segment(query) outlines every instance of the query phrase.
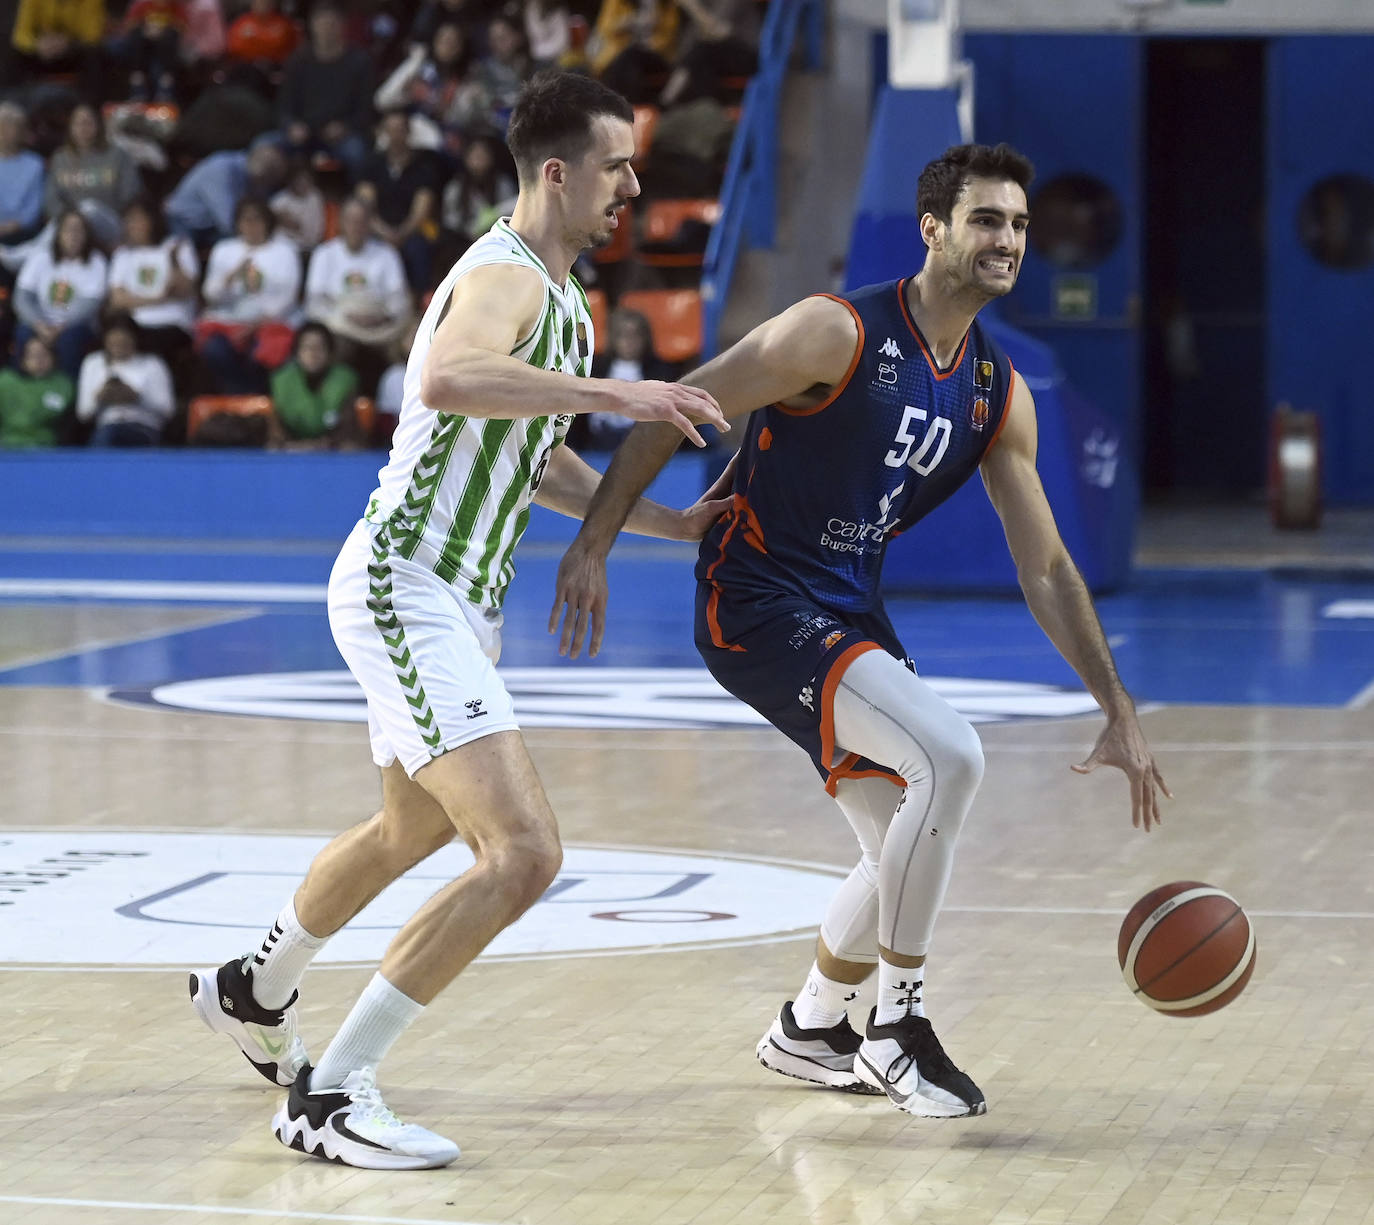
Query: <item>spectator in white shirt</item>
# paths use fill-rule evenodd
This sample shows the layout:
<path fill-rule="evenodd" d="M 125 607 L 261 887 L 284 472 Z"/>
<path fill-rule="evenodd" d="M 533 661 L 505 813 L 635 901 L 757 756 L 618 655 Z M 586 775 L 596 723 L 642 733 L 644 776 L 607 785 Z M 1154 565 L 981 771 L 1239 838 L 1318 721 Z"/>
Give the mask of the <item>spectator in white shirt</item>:
<path fill-rule="evenodd" d="M 128 314 L 113 314 L 106 323 L 102 349 L 87 356 L 81 366 L 77 392 L 76 413 L 79 422 L 95 424 L 89 445 L 96 447 L 157 446 L 164 428 L 176 409 L 169 369 L 159 356 L 138 351 L 136 326 Z"/>
<path fill-rule="evenodd" d="M 169 237 L 160 210 L 142 198 L 125 207 L 123 215 L 123 242 L 112 254 L 109 276 L 109 308 L 131 316 L 138 329 L 139 350 L 157 354 L 177 373 L 178 364 L 183 364 L 195 326 L 200 262 L 192 243 L 183 237 Z"/>
<path fill-rule="evenodd" d="M 308 318 L 325 324 L 336 339 L 339 359 L 359 373 L 362 387 L 370 393 L 388 360 L 389 346 L 405 329 L 412 312 L 411 298 L 401 257 L 395 248 L 372 235 L 373 211 L 368 201 L 355 197 L 342 204 L 339 216 L 340 235 L 318 247 L 311 257 L 305 287 L 305 312 Z"/>
<path fill-rule="evenodd" d="M 19 322 L 14 338 L 14 350 L 20 354 L 29 335 L 37 335 L 54 350 L 59 368 L 75 379 L 83 357 L 95 343 L 98 313 L 106 294 L 108 271 L 107 259 L 94 245 L 91 229 L 82 214 L 71 209 L 60 216 L 51 241 L 39 243 L 25 259 L 15 285 L 14 310 Z"/>
<path fill-rule="evenodd" d="M 274 218 L 267 204 L 251 196 L 240 201 L 235 213 L 236 237 L 219 240 L 210 251 L 203 288 L 205 309 L 196 327 L 198 350 L 210 384 L 208 390 L 225 394 L 265 394 L 268 386 L 268 372 L 288 360 L 297 316 L 301 274 L 300 256 L 288 238 L 274 232 Z"/>

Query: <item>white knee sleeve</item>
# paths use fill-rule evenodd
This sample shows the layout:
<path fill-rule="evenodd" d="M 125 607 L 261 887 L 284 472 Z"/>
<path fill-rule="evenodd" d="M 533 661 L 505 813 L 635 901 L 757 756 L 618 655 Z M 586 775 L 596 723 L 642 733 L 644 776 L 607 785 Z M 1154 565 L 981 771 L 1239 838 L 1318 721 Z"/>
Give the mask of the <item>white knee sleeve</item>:
<path fill-rule="evenodd" d="M 828 907 L 821 925 L 821 937 L 827 949 L 839 959 L 860 963 L 875 963 L 877 959 L 878 889 L 878 871 L 883 842 L 904 791 L 885 778 L 842 778 L 836 785 L 835 799 L 854 831 L 860 846 L 862 858 L 840 887 Z"/>
<path fill-rule="evenodd" d="M 878 875 L 878 941 L 883 947 L 906 956 L 926 954 L 952 869 L 954 844 L 983 773 L 982 746 L 972 726 L 927 685 L 886 652 L 872 651 L 856 657 L 842 676 L 834 697 L 835 745 L 893 769 L 908 783 L 883 842 Z"/>

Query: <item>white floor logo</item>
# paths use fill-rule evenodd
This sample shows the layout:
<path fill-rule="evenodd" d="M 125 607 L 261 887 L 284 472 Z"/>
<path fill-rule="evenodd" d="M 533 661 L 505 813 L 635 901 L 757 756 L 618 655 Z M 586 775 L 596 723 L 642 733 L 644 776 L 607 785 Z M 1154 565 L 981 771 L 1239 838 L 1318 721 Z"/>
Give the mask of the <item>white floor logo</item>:
<path fill-rule="evenodd" d="M 500 670 L 523 727 L 658 729 L 699 729 L 767 725 L 761 716 L 723 690 L 705 669 L 647 669 L 565 668 L 504 668 Z M 366 723 L 364 697 L 347 670 L 216 677 L 171 683 L 147 689 L 111 690 L 109 698 L 202 712 Z M 1031 718 L 1062 718 L 1096 714 L 1099 708 L 1087 692 L 1036 683 L 939 677 L 923 678 L 969 720 L 976 723 Z"/>
<path fill-rule="evenodd" d="M 253 947 L 326 838 L 245 834 L 176 834 L 89 831 L 77 833 L 6 833 L 0 843 L 0 964 L 179 966 L 211 964 Z M 535 907 L 496 940 L 483 957 L 505 959 L 768 942 L 811 933 L 844 872 L 788 863 L 615 847 L 570 846 L 558 878 Z M 375 964 L 399 926 L 436 890 L 472 865 L 472 854 L 460 844 L 446 848 L 396 882 L 325 946 L 320 962 Z"/>

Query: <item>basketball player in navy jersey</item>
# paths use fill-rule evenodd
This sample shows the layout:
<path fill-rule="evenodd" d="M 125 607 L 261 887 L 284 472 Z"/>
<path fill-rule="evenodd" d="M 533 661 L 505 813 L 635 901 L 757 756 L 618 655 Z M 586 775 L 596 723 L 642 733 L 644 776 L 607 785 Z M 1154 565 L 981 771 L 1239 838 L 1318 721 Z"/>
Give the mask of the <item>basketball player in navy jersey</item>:
<path fill-rule="evenodd" d="M 1025 250 L 1030 162 L 1008 146 L 953 147 L 921 172 L 917 205 L 928 258 L 919 274 L 838 296 L 811 296 L 774 317 L 684 381 L 713 393 L 727 417 L 754 411 L 742 448 L 718 486 L 732 490 L 732 507 L 703 539 L 697 566 L 696 643 L 714 677 L 806 750 L 858 837 L 862 856 L 823 916 L 815 963 L 797 1000 L 786 1003 L 757 1048 L 760 1061 L 774 1071 L 841 1089 L 885 1094 L 913 1116 L 954 1117 L 985 1113 L 984 1094 L 948 1059 L 924 1013 L 924 963 L 951 870 L 955 842 L 983 772 L 983 753 L 974 728 L 917 676 L 880 603 L 879 575 L 887 540 L 916 523 L 978 471 L 1003 524 L 1029 609 L 1103 709 L 1108 721 L 1080 774 L 1105 764 L 1123 769 L 1130 781 L 1133 824 L 1148 831 L 1159 819 L 1157 790 L 1168 794 L 1119 677 L 1086 586 L 1062 542 L 1036 472 L 1036 416 L 1030 391 L 976 317 L 983 305 L 1013 289 Z M 562 621 L 561 651 L 576 656 L 588 634 L 593 656 L 601 642 L 606 604 L 605 558 L 634 499 L 677 447 L 673 429 L 638 424 L 619 450 L 562 565 L 549 630 Z M 844 1003 L 877 964 L 877 1003 L 862 1038 L 849 1027 Z"/>

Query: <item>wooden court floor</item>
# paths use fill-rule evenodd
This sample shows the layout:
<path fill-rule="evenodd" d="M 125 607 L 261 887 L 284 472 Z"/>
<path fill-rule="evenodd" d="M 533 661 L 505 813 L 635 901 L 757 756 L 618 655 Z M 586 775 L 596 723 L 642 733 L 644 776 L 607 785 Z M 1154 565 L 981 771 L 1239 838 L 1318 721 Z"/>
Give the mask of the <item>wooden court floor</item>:
<path fill-rule="evenodd" d="M 457 1139 L 464 1155 L 446 1171 L 382 1175 L 301 1159 L 268 1133 L 278 1096 L 191 1015 L 182 969 L 0 967 L 0 1221 L 13 1225 L 332 1221 L 549 1225 L 899 1225 L 1361 1225 L 1374 1213 L 1374 706 L 1356 710 L 1178 707 L 1147 712 L 1143 721 L 1175 794 L 1161 832 L 1132 832 L 1122 777 L 1072 775 L 1096 732 L 1093 720 L 986 725 L 987 777 L 968 823 L 929 969 L 929 1011 L 949 1051 L 987 1092 L 989 1115 L 969 1121 L 911 1120 L 880 1101 L 814 1090 L 761 1069 L 752 1048 L 810 963 L 810 936 L 737 947 L 478 963 L 431 1007 L 383 1066 L 382 1085 L 396 1110 Z M 369 814 L 378 788 L 361 726 L 170 713 L 110 705 L 79 689 L 0 689 L 0 839 L 17 830 L 168 830 L 332 833 Z M 727 732 L 531 731 L 527 736 L 569 842 L 661 847 L 848 866 L 854 850 L 846 827 L 797 752 L 769 729 Z M 1250 910 L 1260 941 L 1255 979 L 1237 1003 L 1213 1017 L 1179 1021 L 1149 1013 L 1123 987 L 1115 962 L 1115 928 L 1131 901 L 1156 884 L 1185 877 L 1229 888 Z M 323 967 L 306 975 L 302 1013 L 306 1040 L 320 1050 L 369 971 Z M 0 605 L 5 653 L 47 648 L 68 633 L 61 606 Z M 108 608 L 111 637 L 133 619 L 186 623 L 195 609 Z"/>

